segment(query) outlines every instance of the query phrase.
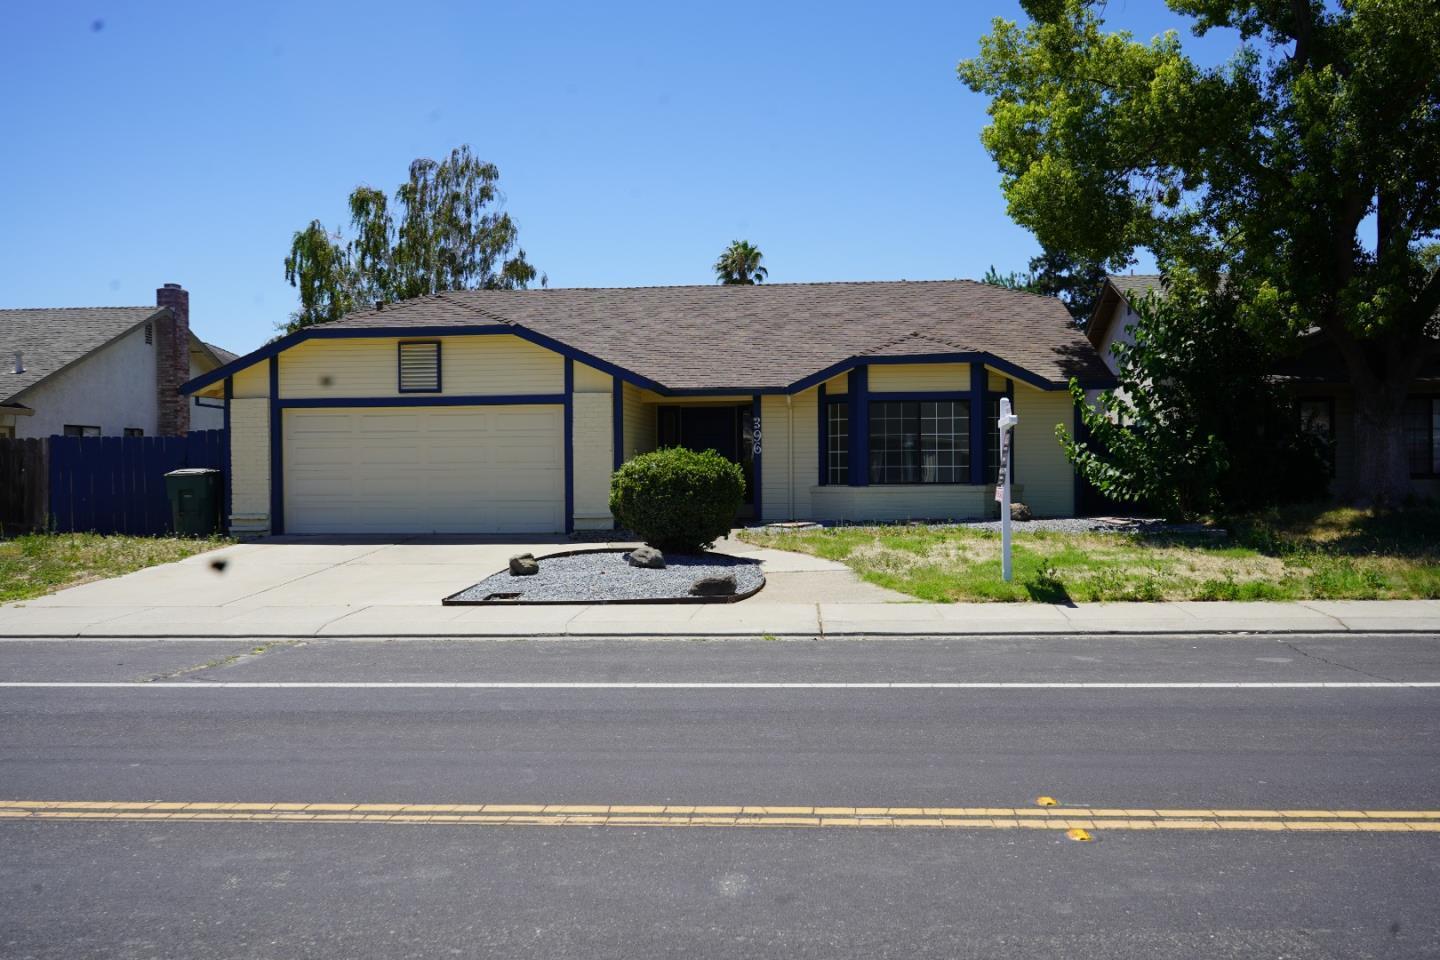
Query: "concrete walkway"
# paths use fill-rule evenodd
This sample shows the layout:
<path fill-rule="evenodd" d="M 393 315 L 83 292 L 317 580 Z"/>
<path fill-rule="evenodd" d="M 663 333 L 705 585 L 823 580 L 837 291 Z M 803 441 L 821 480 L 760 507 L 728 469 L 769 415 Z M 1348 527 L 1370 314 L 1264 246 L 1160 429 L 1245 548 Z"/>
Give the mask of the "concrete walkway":
<path fill-rule="evenodd" d="M 331 543 L 312 538 L 279 538 L 227 548 L 0 608 L 0 638 L 51 637 L 301 638 L 306 637 L 612 637 L 637 638 L 965 636 L 1003 634 L 1270 632 L 1289 633 L 1434 631 L 1440 628 L 1440 601 L 1318 601 L 1297 603 L 929 604 L 862 582 L 845 566 L 818 558 L 726 540 L 718 548 L 761 561 L 768 585 L 756 597 L 734 604 L 445 607 L 438 602 L 503 567 L 510 554 L 527 549 L 539 555 L 576 547 L 564 540 L 523 544 L 511 541 L 354 539 Z"/>

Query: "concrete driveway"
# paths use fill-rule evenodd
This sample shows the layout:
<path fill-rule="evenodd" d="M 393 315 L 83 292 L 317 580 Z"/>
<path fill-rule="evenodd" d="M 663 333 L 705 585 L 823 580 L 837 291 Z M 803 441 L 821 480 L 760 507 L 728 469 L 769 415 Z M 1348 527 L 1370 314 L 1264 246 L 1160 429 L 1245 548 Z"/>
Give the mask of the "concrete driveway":
<path fill-rule="evenodd" d="M 814 623 L 818 603 L 908 601 L 908 597 L 861 582 L 842 564 L 793 553 L 760 548 L 730 538 L 717 545 L 718 551 L 756 558 L 766 570 L 767 586 L 743 604 L 706 605 L 474 608 L 440 606 L 440 600 L 504 568 L 510 555 L 528 551 L 538 555 L 583 547 L 630 546 L 634 543 L 577 544 L 562 537 L 526 541 L 453 537 L 375 538 L 280 537 L 230 547 L 0 608 L 0 635 L 99 636 L 320 635 L 330 633 L 377 635 L 450 632 L 504 635 L 557 634 L 592 625 L 602 632 L 625 625 L 662 627 L 677 619 L 707 621 L 738 629 L 749 617 L 736 617 L 742 608 L 756 610 L 755 630 L 761 632 Z M 731 611 L 725 619 L 704 612 L 716 606 Z"/>

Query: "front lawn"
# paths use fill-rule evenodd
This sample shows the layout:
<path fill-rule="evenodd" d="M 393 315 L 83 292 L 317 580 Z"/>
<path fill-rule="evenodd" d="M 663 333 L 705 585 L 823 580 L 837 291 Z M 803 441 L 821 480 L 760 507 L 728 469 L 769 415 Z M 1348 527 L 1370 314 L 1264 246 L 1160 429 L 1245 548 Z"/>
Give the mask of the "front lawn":
<path fill-rule="evenodd" d="M 1440 509 L 1430 507 L 1383 515 L 1351 509 L 1298 508 L 1230 521 L 1226 534 L 1146 534 L 1026 532 L 1024 524 L 1016 524 L 1013 553 L 1014 580 L 1007 584 L 1000 577 L 1000 534 L 949 526 L 870 526 L 774 532 L 748 530 L 740 536 L 749 543 L 810 554 L 845 563 L 865 580 L 928 601 L 1017 601 L 1062 602 L 1193 600 L 1440 599 Z"/>
<path fill-rule="evenodd" d="M 228 544 L 224 538 L 196 539 L 87 534 L 35 534 L 0 541 L 0 602 L 23 600 L 92 581 L 117 576 L 151 566 L 175 561 Z"/>

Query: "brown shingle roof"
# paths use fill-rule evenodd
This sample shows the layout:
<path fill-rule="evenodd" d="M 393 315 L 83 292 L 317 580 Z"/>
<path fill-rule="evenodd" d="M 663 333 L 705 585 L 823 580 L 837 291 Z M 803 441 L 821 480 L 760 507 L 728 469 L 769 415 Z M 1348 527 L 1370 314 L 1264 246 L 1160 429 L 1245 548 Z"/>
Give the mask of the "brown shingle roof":
<path fill-rule="evenodd" d="M 455 291 L 355 313 L 326 326 L 332 328 L 467 326 L 481 324 L 515 324 L 672 389 L 781 388 L 856 357 L 896 357 L 981 352 L 1016 365 L 1044 382 L 1059 386 L 1073 376 L 1089 381 L 1108 379 L 1108 372 L 1058 300 L 968 281 L 879 282 L 648 287 Z"/>

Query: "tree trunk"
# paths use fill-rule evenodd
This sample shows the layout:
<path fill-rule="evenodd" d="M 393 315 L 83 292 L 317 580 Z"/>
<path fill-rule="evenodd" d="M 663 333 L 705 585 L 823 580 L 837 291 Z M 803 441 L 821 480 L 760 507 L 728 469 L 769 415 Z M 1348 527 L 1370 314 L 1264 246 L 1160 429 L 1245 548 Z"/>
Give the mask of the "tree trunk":
<path fill-rule="evenodd" d="M 1362 506 L 1398 507 L 1412 491 L 1408 453 L 1402 418 L 1405 390 L 1374 382 L 1367 384 L 1355 383 L 1353 425 L 1356 485 L 1347 498 Z"/>

